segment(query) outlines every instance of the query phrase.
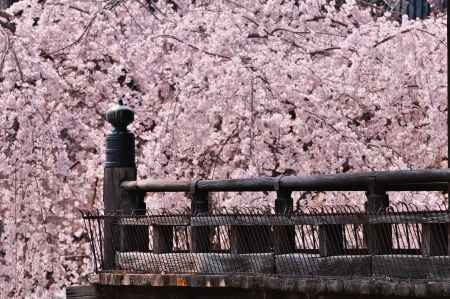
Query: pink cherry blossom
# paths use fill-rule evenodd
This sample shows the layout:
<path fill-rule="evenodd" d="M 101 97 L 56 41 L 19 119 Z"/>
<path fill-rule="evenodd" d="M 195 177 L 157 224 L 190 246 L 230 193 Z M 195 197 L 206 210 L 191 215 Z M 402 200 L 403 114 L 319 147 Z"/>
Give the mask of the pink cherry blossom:
<path fill-rule="evenodd" d="M 179 1 L 176 9 L 161 0 L 149 7 L 145 1 L 100 1 L 71 0 L 43 1 L 21 0 L 7 10 L 16 26 L 15 32 L 0 26 L 0 86 L 2 105 L 0 113 L 0 210 L 2 228 L 0 240 L 0 289 L 7 298 L 63 298 L 65 286 L 86 283 L 88 274 L 92 272 L 89 247 L 77 209 L 102 208 L 102 183 L 105 135 L 110 129 L 102 116 L 109 106 L 123 96 L 136 113 L 136 121 L 129 127 L 136 135 L 139 178 L 203 179 L 277 175 L 287 173 L 301 175 L 361 171 L 447 167 L 447 18 L 441 15 L 415 21 L 404 19 L 401 24 L 385 16 L 374 19 L 369 10 L 358 7 L 355 1 L 347 1 L 339 10 L 324 0 L 290 1 L 194 1 Z M 348 204 L 363 206 L 364 193 L 334 194 L 312 193 L 300 202 L 305 205 Z M 273 203 L 274 195 L 221 193 L 214 196 L 214 205 L 241 206 Z M 431 206 L 446 200 L 441 193 L 391 194 L 391 201 L 403 200 Z M 183 195 L 148 195 L 148 207 L 182 207 L 190 203 Z M 298 200 L 301 194 L 296 192 L 293 199 Z"/>

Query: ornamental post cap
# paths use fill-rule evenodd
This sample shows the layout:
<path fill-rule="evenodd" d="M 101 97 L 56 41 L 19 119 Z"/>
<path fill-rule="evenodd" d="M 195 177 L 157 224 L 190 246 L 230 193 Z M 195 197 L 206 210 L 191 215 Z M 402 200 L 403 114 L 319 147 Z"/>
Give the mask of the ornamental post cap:
<path fill-rule="evenodd" d="M 134 111 L 125 105 L 124 105 L 122 100 L 119 100 L 117 104 L 111 107 L 106 113 L 106 120 L 113 126 L 116 131 L 120 131 L 125 132 L 127 131 L 127 126 L 133 122 L 134 120 Z"/>

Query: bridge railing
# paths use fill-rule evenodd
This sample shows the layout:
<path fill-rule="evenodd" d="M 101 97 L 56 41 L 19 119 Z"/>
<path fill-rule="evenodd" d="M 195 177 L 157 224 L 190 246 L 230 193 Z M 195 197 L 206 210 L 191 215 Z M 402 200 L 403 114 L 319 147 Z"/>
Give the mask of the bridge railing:
<path fill-rule="evenodd" d="M 400 203 L 375 213 L 369 213 L 350 206 L 326 207 L 319 209 L 308 208 L 293 210 L 281 214 L 269 209 L 226 209 L 212 210 L 209 214 L 194 215 L 191 209 L 176 211 L 135 211 L 131 213 L 120 211 L 83 211 L 83 218 L 91 239 L 91 244 L 97 271 L 125 271 L 131 273 L 190 273 L 207 274 L 246 273 L 270 275 L 283 275 L 303 277 L 338 276 L 409 278 L 413 279 L 450 279 L 450 258 L 447 253 L 447 228 L 450 214 L 446 209 L 436 210 L 420 210 L 413 206 Z M 104 246 L 112 246 L 114 254 L 113 264 L 105 268 Z M 370 240 L 373 235 L 383 243 L 375 245 L 378 252 L 371 252 Z M 110 244 L 104 243 L 105 228 L 118 238 L 112 238 Z M 104 226 L 109 220 L 111 225 Z M 435 234 L 430 237 L 430 230 Z"/>
<path fill-rule="evenodd" d="M 107 137 L 103 192 L 105 213 L 85 213 L 86 227 L 90 233 L 98 271 L 118 271 L 161 273 L 212 273 L 233 272 L 304 276 L 380 276 L 418 278 L 446 278 L 449 267 L 448 208 L 444 207 L 435 211 L 419 210 L 406 205 L 390 206 L 388 192 L 417 191 L 447 191 L 450 178 L 450 169 L 407 170 L 325 175 L 265 177 L 242 179 L 178 181 L 156 180 L 138 180 L 135 162 L 134 136 L 126 128 L 134 119 L 134 112 L 120 103 L 107 113 L 106 118 L 115 128 Z M 322 207 L 318 210 L 302 208 L 294 209 L 292 193 L 296 191 L 365 191 L 366 199 L 363 211 L 350 207 Z M 274 208 L 270 210 L 211 210 L 210 196 L 215 192 L 261 192 L 276 192 Z M 183 192 L 190 198 L 191 208 L 185 211 L 147 211 L 143 196 L 152 192 Z"/>

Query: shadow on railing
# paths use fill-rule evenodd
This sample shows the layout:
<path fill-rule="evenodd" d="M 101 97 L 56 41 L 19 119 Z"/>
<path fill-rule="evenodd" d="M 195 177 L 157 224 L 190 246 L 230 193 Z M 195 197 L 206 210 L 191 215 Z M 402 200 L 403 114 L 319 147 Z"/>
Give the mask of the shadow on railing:
<path fill-rule="evenodd" d="M 354 277 L 382 277 L 441 280 L 450 278 L 450 261 L 447 241 L 449 213 L 445 207 L 435 210 L 420 209 L 411 204 L 399 203 L 376 213 L 369 213 L 352 206 L 323 207 L 318 209 L 305 208 L 277 213 L 273 209 L 263 208 L 216 209 L 207 213 L 193 215 L 191 210 L 134 211 L 130 214 L 119 211 L 82 211 L 84 222 L 90 237 L 94 263 L 96 272 L 115 271 L 119 270 L 134 273 L 190 273 L 209 274 L 244 273 L 306 277 L 335 276 Z M 113 260 L 105 260 L 105 256 L 112 256 Z M 105 248 L 114 252 L 105 252 Z"/>

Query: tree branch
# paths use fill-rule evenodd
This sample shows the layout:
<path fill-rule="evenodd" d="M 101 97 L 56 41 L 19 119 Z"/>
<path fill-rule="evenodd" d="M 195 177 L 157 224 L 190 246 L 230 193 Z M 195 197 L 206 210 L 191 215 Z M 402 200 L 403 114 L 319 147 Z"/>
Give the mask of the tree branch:
<path fill-rule="evenodd" d="M 73 42 L 68 45 L 61 48 L 57 50 L 50 52 L 51 53 L 47 54 L 51 56 L 57 53 L 65 50 L 79 43 L 83 38 L 83 37 L 87 35 L 93 23 L 97 17 L 98 15 L 98 11 L 91 19 L 85 28 L 80 36 Z"/>
<path fill-rule="evenodd" d="M 13 54 L 14 60 L 16 64 L 17 68 L 18 71 L 22 82 L 23 82 L 25 78 L 24 79 L 24 75 L 19 61 L 17 56 L 16 52 L 12 46 L 11 49 L 11 50 Z"/>
<path fill-rule="evenodd" d="M 217 57 L 228 60 L 231 60 L 231 57 L 222 54 L 216 53 L 201 49 L 196 46 L 189 43 L 187 43 L 176 37 L 171 35 L 163 34 L 165 35 L 159 35 L 152 37 L 155 38 L 168 38 L 172 39 L 189 47 L 193 49 L 201 52 L 208 55 Z"/>
<path fill-rule="evenodd" d="M 401 31 L 396 34 L 391 35 L 379 41 L 374 44 L 373 48 L 375 48 L 384 43 L 396 37 L 398 33 L 399 34 L 403 34 L 412 31 L 412 30 L 413 29 L 409 28 Z"/>

